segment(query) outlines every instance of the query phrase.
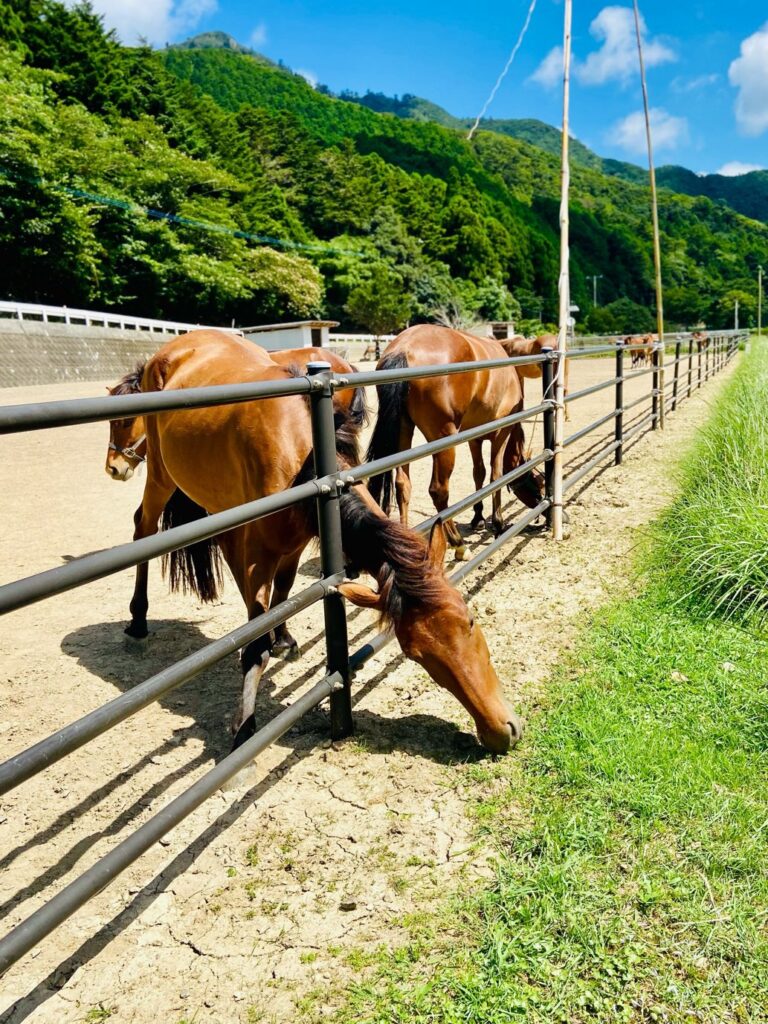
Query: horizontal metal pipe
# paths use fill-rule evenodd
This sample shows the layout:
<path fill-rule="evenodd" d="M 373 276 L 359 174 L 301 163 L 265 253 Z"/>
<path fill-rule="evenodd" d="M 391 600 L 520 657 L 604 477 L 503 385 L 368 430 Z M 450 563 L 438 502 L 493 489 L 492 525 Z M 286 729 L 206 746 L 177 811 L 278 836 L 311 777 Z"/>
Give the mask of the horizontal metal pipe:
<path fill-rule="evenodd" d="M 41 741 L 11 757 L 0 766 L 0 796 L 147 706 L 232 653 L 286 621 L 290 617 L 322 599 L 332 587 L 342 581 L 343 573 L 314 583 L 298 594 L 172 665 Z"/>
<path fill-rule="evenodd" d="M 515 481 L 543 462 L 553 458 L 554 453 L 550 450 L 544 450 L 543 452 L 500 477 L 495 481 L 489 483 L 477 491 L 451 505 L 439 513 L 423 521 L 415 527 L 416 532 L 428 533 L 437 521 L 447 521 Z"/>
<path fill-rule="evenodd" d="M 514 524 L 504 531 L 472 559 L 463 564 L 460 568 L 449 577 L 450 582 L 456 584 L 461 581 L 492 555 L 507 542 L 517 536 L 531 523 L 548 509 L 551 503 L 549 499 L 545 499 L 534 508 L 529 510 L 516 520 Z"/>
<path fill-rule="evenodd" d="M 566 492 L 593 469 L 602 461 L 614 452 L 622 443 L 625 445 L 629 435 L 624 435 L 623 442 L 614 440 L 583 466 L 564 480 L 563 485 L 563 491 Z"/>
<path fill-rule="evenodd" d="M 631 371 L 624 376 L 625 381 L 633 379 L 650 374 L 654 373 L 657 369 L 654 367 L 648 367 L 648 368 L 637 370 Z"/>
<path fill-rule="evenodd" d="M 625 413 L 638 405 L 651 400 L 652 394 L 644 394 L 639 397 L 631 402 L 624 405 L 624 411 Z"/>
<path fill-rule="evenodd" d="M 448 577 L 449 581 L 454 584 L 458 583 L 499 549 L 503 544 L 519 534 L 528 525 L 548 509 L 550 502 L 546 498 L 533 509 L 529 510 L 509 528 L 496 538 L 472 559 L 461 566 L 458 570 Z M 382 631 L 364 644 L 350 656 L 350 671 L 355 672 L 380 651 L 395 637 L 393 631 Z M 423 521 L 414 528 L 419 532 L 425 532 L 436 517 Z"/>
<path fill-rule="evenodd" d="M 546 355 L 532 355 L 479 361 L 471 361 L 449 364 L 436 364 L 398 369 L 365 371 L 332 375 L 331 384 L 336 389 L 403 382 L 415 379 L 424 379 L 512 366 L 534 365 L 546 362 L 553 357 Z"/>
<path fill-rule="evenodd" d="M 344 471 L 340 476 L 343 482 L 350 483 L 357 482 L 391 470 L 400 466 L 457 446 L 464 442 L 482 438 L 489 434 L 506 427 L 533 418 L 552 406 L 553 402 L 547 401 L 539 405 L 457 433 L 410 449 L 405 452 L 381 458 Z"/>
<path fill-rule="evenodd" d="M 314 480 L 178 527 L 154 535 L 77 558 L 67 564 L 0 586 L 0 615 L 9 612 L 139 564 L 190 544 L 225 532 L 243 524 L 269 515 L 316 496 L 321 486 L 335 486 L 336 476 Z"/>
<path fill-rule="evenodd" d="M 309 393 L 312 387 L 307 377 L 268 381 L 220 385 L 116 396 L 64 400 L 0 407 L 0 434 L 127 418 L 167 411 L 233 404 L 254 400 Z"/>
<path fill-rule="evenodd" d="M 633 429 L 629 431 L 625 437 L 625 444 L 638 436 L 648 423 L 650 423 L 654 417 L 653 413 L 649 413 L 642 419 L 638 423 L 634 425 Z"/>
<path fill-rule="evenodd" d="M 615 419 L 619 411 L 615 409 L 609 413 L 566 438 L 563 443 L 563 447 L 566 448 L 606 423 Z"/>
<path fill-rule="evenodd" d="M 0 975 L 4 973 L 27 952 L 111 882 L 123 871 L 248 764 L 268 746 L 278 739 L 305 714 L 319 704 L 341 685 L 340 677 L 336 674 L 323 679 L 274 718 L 254 735 L 120 843 L 96 863 L 0 940 Z"/>
<path fill-rule="evenodd" d="M 617 378 L 614 377 L 606 381 L 581 389 L 566 396 L 565 399 L 566 403 L 572 402 L 592 394 L 613 386 L 617 383 Z"/>
<path fill-rule="evenodd" d="M 586 358 L 597 355 L 614 354 L 618 345 L 612 345 L 588 347 L 583 349 L 572 349 L 566 352 L 567 359 Z"/>

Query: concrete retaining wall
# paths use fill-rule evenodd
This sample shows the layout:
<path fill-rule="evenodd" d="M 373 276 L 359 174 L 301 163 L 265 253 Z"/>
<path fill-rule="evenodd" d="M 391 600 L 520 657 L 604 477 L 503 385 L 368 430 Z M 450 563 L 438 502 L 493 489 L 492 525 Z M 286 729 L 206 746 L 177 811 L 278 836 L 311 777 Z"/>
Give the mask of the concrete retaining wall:
<path fill-rule="evenodd" d="M 139 362 L 143 362 L 169 339 L 168 335 L 143 331 L 111 329 L 52 323 L 0 320 L 0 387 L 24 386 L 77 381 L 116 382 Z"/>

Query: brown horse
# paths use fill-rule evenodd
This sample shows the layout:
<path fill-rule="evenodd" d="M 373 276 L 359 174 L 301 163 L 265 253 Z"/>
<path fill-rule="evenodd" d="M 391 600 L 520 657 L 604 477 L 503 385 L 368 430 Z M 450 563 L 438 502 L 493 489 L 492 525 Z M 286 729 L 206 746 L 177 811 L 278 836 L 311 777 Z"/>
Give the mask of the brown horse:
<path fill-rule="evenodd" d="M 143 416 L 110 421 L 110 436 L 105 466 L 106 473 L 115 481 L 126 481 L 132 477 L 136 469 L 146 461 L 146 435 Z M 249 342 L 245 342 L 248 354 L 271 361 L 283 366 L 296 367 L 304 372 L 309 362 L 320 361 L 328 362 L 334 372 L 341 374 L 356 372 L 356 367 L 329 350 L 318 348 L 302 348 L 269 352 Z M 367 420 L 364 389 L 344 389 L 334 393 L 334 409 L 337 415 L 349 414 L 360 430 Z M 114 388 L 107 388 L 110 395 L 134 394 L 140 390 L 140 379 L 144 364 L 140 364 L 133 373 L 127 374 Z M 194 332 L 199 335 L 198 346 L 209 343 L 208 335 L 213 332 Z"/>
<path fill-rule="evenodd" d="M 516 367 L 512 366 L 376 386 L 380 409 L 368 452 L 369 461 L 409 449 L 416 426 L 430 442 L 520 411 L 523 407 L 522 383 Z M 483 339 L 443 326 L 420 325 L 407 329 L 391 342 L 377 366 L 379 370 L 502 359 L 509 355 L 497 340 Z M 491 481 L 525 462 L 524 433 L 520 424 L 490 432 L 485 438 L 469 442 L 476 488 L 483 487 L 486 472 L 482 454 L 483 440 L 491 442 Z M 449 482 L 455 464 L 456 450 L 451 448 L 434 455 L 430 494 L 438 513 L 449 505 Z M 532 470 L 511 485 L 518 498 L 533 509 L 542 499 L 543 477 Z M 407 526 L 411 487 L 408 465 L 396 470 L 395 492 L 402 524 Z M 387 513 L 392 499 L 392 475 L 388 472 L 370 480 L 371 493 Z M 445 532 L 459 559 L 464 556 L 463 540 L 456 524 L 448 521 Z M 493 497 L 492 528 L 497 535 L 505 528 L 500 510 L 501 495 L 497 491 Z M 474 505 L 473 528 L 484 524 L 482 501 Z"/>
<path fill-rule="evenodd" d="M 653 350 L 652 345 L 656 336 L 650 334 L 642 336 L 629 336 L 624 339 L 624 345 L 629 348 L 631 359 L 631 364 L 634 369 L 637 366 L 652 365 L 653 359 Z"/>
<path fill-rule="evenodd" d="M 377 609 L 393 629 L 405 654 L 423 666 L 437 683 L 452 692 L 474 718 L 481 743 L 494 752 L 505 752 L 521 736 L 521 721 L 506 707 L 481 629 L 473 621 L 460 594 L 446 581 L 442 568 L 446 540 L 439 525 L 427 541 L 384 516 L 365 488 L 359 484 L 340 496 L 343 547 L 352 567 L 375 577 L 377 591 L 360 583 L 343 583 L 338 590 L 353 603 Z M 309 409 L 305 396 L 290 396 L 209 408 L 166 412 L 147 416 L 147 478 L 142 502 L 135 516 L 135 539 L 156 533 L 161 515 L 168 526 L 189 521 L 280 491 L 312 476 L 312 438 Z M 213 553 L 220 548 L 240 591 L 250 620 L 286 598 L 303 550 L 318 531 L 311 501 L 245 525 L 171 555 L 171 583 L 192 588 L 202 601 L 216 598 L 219 578 Z M 192 332 L 168 343 L 147 361 L 141 376 L 141 392 L 292 378 L 298 371 L 277 365 L 259 350 L 227 335 L 209 331 L 204 344 L 198 345 L 200 332 Z M 256 688 L 268 661 L 271 640 L 267 636 L 249 643 L 242 652 L 243 690 L 239 711 L 233 725 L 236 746 L 254 733 Z M 139 566 L 129 633 L 146 634 L 146 566 Z M 337 423 L 336 442 L 341 469 L 357 463 L 356 436 L 348 419 Z"/>

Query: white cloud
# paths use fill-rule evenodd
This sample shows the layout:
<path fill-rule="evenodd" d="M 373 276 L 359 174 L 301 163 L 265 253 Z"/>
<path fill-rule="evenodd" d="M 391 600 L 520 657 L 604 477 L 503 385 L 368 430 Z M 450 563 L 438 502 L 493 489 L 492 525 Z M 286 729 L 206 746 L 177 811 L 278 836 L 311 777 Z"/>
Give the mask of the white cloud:
<path fill-rule="evenodd" d="M 592 22 L 590 32 L 595 39 L 602 40 L 601 48 L 588 55 L 583 63 L 576 66 L 575 75 L 583 84 L 598 85 L 614 80 L 626 83 L 638 73 L 637 42 L 633 10 L 627 7 L 610 6 L 604 8 Z M 677 60 L 673 50 L 657 39 L 648 39 L 645 22 L 641 19 L 641 33 L 643 37 L 645 62 L 648 68 Z"/>
<path fill-rule="evenodd" d="M 253 30 L 251 33 L 248 41 L 250 46 L 255 49 L 258 49 L 266 43 L 267 39 L 267 31 L 264 23 L 259 23 Z"/>
<path fill-rule="evenodd" d="M 103 15 L 106 28 L 115 30 L 120 40 L 127 45 L 134 45 L 141 37 L 154 45 L 161 45 L 193 30 L 204 17 L 213 13 L 217 8 L 217 0 L 93 0 L 93 6 L 97 13 Z"/>
<path fill-rule="evenodd" d="M 302 69 L 296 69 L 296 73 L 302 77 L 314 88 L 316 88 L 318 81 L 318 77 L 313 71 Z"/>
<path fill-rule="evenodd" d="M 588 55 L 585 61 L 573 60 L 573 73 L 575 78 L 584 85 L 601 85 L 611 81 L 618 81 L 622 84 L 626 84 L 639 73 L 638 62 L 636 32 L 632 7 L 608 6 L 601 10 L 590 26 L 590 34 L 601 43 L 600 47 Z M 561 47 L 555 47 L 528 79 L 548 88 L 554 87 L 562 78 L 563 55 Z M 675 61 L 677 57 L 671 48 L 658 39 L 649 39 L 645 22 L 641 17 L 641 33 L 643 38 L 646 67 L 652 67 Z"/>
<path fill-rule="evenodd" d="M 539 66 L 529 78 L 529 81 L 535 82 L 546 88 L 552 88 L 563 80 L 563 47 L 557 46 L 547 55 Z"/>
<path fill-rule="evenodd" d="M 688 122 L 685 118 L 675 117 L 662 108 L 651 108 L 650 116 L 654 150 L 671 149 L 688 142 L 689 136 Z M 609 137 L 611 141 L 632 154 L 639 155 L 647 152 L 645 121 L 644 114 L 642 110 L 629 115 L 614 125 Z"/>
<path fill-rule="evenodd" d="M 744 40 L 741 45 L 741 56 L 731 63 L 729 70 L 729 82 L 740 90 L 735 107 L 736 119 L 740 129 L 745 135 L 756 136 L 762 134 L 768 127 L 768 23 L 760 30 Z"/>
<path fill-rule="evenodd" d="M 688 79 L 681 77 L 675 78 L 671 83 L 672 90 L 680 94 L 684 94 L 698 91 L 715 84 L 719 81 L 721 76 L 717 73 L 711 73 Z"/>
<path fill-rule="evenodd" d="M 716 173 L 723 176 L 733 177 L 764 169 L 763 167 L 759 165 L 746 163 L 738 161 L 731 161 L 722 166 Z"/>

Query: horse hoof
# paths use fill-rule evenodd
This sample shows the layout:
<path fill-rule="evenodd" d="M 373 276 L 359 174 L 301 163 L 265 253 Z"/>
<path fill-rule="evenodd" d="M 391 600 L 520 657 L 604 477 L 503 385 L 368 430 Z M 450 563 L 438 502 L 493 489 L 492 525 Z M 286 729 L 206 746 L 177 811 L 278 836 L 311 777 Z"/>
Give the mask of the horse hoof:
<path fill-rule="evenodd" d="M 239 727 L 236 732 L 234 737 L 232 750 L 234 751 L 253 736 L 256 732 L 255 715 L 250 715 Z"/>
<path fill-rule="evenodd" d="M 137 623 L 131 622 L 124 630 L 125 635 L 134 639 L 145 639 L 149 633 L 146 623 Z"/>
<path fill-rule="evenodd" d="M 297 641 L 292 637 L 278 640 L 272 645 L 271 652 L 272 656 L 281 658 L 287 661 L 297 661 L 300 657 L 299 647 Z"/>
<path fill-rule="evenodd" d="M 466 560 L 466 548 L 463 544 L 454 548 L 454 554 L 455 560 L 460 562 Z"/>
<path fill-rule="evenodd" d="M 486 524 L 485 517 L 474 517 L 469 527 L 473 530 L 480 530 L 484 529 Z"/>
<path fill-rule="evenodd" d="M 505 524 L 500 521 L 494 520 L 492 523 L 492 533 L 495 538 L 499 536 L 504 532 L 505 528 Z"/>

